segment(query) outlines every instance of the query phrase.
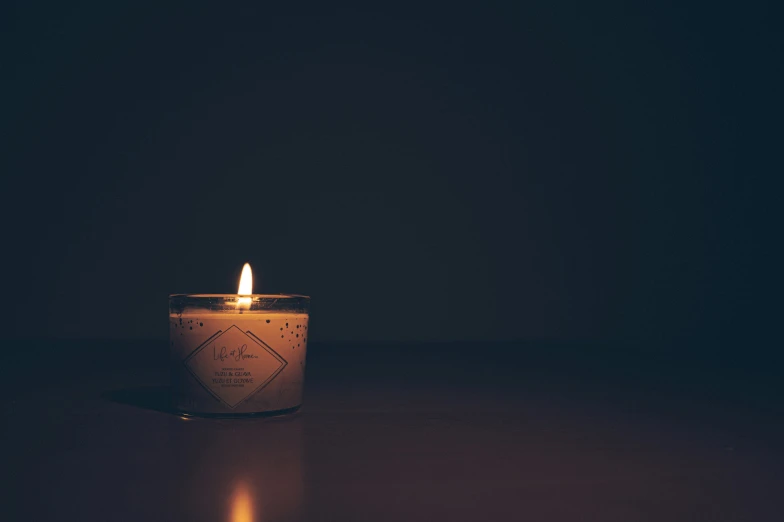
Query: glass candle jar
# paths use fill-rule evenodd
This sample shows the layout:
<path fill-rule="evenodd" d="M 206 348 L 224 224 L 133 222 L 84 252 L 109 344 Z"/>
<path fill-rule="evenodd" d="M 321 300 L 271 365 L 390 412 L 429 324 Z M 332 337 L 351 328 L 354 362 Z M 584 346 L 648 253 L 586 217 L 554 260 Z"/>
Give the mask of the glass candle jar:
<path fill-rule="evenodd" d="M 186 414 L 229 416 L 295 412 L 302 404 L 310 297 L 291 295 L 174 294 L 169 297 L 171 372 L 174 407 Z"/>

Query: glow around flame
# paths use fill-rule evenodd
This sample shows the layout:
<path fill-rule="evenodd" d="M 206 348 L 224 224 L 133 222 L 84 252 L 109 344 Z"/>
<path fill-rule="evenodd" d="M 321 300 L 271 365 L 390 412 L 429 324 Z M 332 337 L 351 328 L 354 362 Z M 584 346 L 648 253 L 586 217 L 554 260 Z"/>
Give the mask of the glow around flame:
<path fill-rule="evenodd" d="M 251 266 L 245 262 L 242 272 L 239 284 L 238 293 L 240 295 L 251 295 L 253 292 L 253 280 Z M 238 304 L 249 307 L 251 301 L 251 297 L 242 297 L 238 299 Z"/>

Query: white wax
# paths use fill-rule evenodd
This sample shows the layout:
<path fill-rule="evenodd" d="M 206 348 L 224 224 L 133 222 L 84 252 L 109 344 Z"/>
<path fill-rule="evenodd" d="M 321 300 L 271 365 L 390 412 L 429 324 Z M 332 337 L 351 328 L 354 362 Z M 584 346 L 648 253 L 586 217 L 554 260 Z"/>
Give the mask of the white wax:
<path fill-rule="evenodd" d="M 172 357 L 172 384 L 177 408 L 187 412 L 224 414 L 269 412 L 301 406 L 308 330 L 308 314 L 279 312 L 271 313 L 205 311 L 170 315 L 170 346 Z"/>

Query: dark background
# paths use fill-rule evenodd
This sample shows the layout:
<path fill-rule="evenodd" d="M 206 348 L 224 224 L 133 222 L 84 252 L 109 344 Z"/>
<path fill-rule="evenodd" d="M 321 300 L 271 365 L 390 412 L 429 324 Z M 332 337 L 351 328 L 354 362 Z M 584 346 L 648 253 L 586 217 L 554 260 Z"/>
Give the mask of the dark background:
<path fill-rule="evenodd" d="M 2 9 L 2 187 L 5 329 L 14 338 L 165 339 L 168 293 L 234 293 L 242 263 L 250 261 L 257 277 L 255 292 L 311 294 L 313 341 L 545 340 L 619 343 L 630 347 L 673 348 L 746 357 L 764 365 L 776 337 L 779 226 L 774 161 L 780 144 L 776 80 L 782 65 L 774 43 L 774 12 L 765 6 L 684 3 L 539 1 L 502 4 L 344 8 L 300 5 L 287 11 L 265 5 L 144 5 L 140 3 L 6 4 Z"/>
<path fill-rule="evenodd" d="M 256 511 L 242 519 L 331 521 L 590 520 L 611 521 L 782 520 L 784 481 L 784 385 L 781 346 L 781 84 L 781 14 L 763 3 L 522 0 L 517 2 L 338 7 L 331 3 L 270 8 L 269 3 L 0 2 L 0 221 L 3 233 L 0 325 L 0 457 L 0 520 L 220 520 L 236 510 L 235 486 L 243 485 Z M 234 293 L 244 261 L 253 265 L 257 292 L 312 295 L 303 413 L 248 421 L 183 417 L 173 406 L 167 306 L 169 293 Z"/>

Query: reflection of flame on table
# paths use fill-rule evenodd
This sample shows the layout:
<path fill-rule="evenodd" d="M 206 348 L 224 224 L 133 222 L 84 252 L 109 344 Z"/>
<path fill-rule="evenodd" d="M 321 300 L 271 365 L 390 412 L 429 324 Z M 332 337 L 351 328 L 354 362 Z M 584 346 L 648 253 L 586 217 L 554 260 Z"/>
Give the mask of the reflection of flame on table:
<path fill-rule="evenodd" d="M 171 450 L 172 464 L 183 470 L 183 480 L 178 483 L 179 495 L 178 502 L 173 506 L 183 520 L 213 520 L 219 522 L 300 522 L 304 520 L 305 480 L 303 461 L 304 437 L 302 418 L 294 416 L 272 419 L 226 420 L 193 418 L 186 422 L 175 422 L 166 447 Z"/>
<path fill-rule="evenodd" d="M 248 487 L 247 483 L 243 481 L 239 481 L 234 488 L 233 495 L 230 506 L 231 510 L 230 518 L 230 522 L 254 522 L 253 503 L 253 499 Z"/>

